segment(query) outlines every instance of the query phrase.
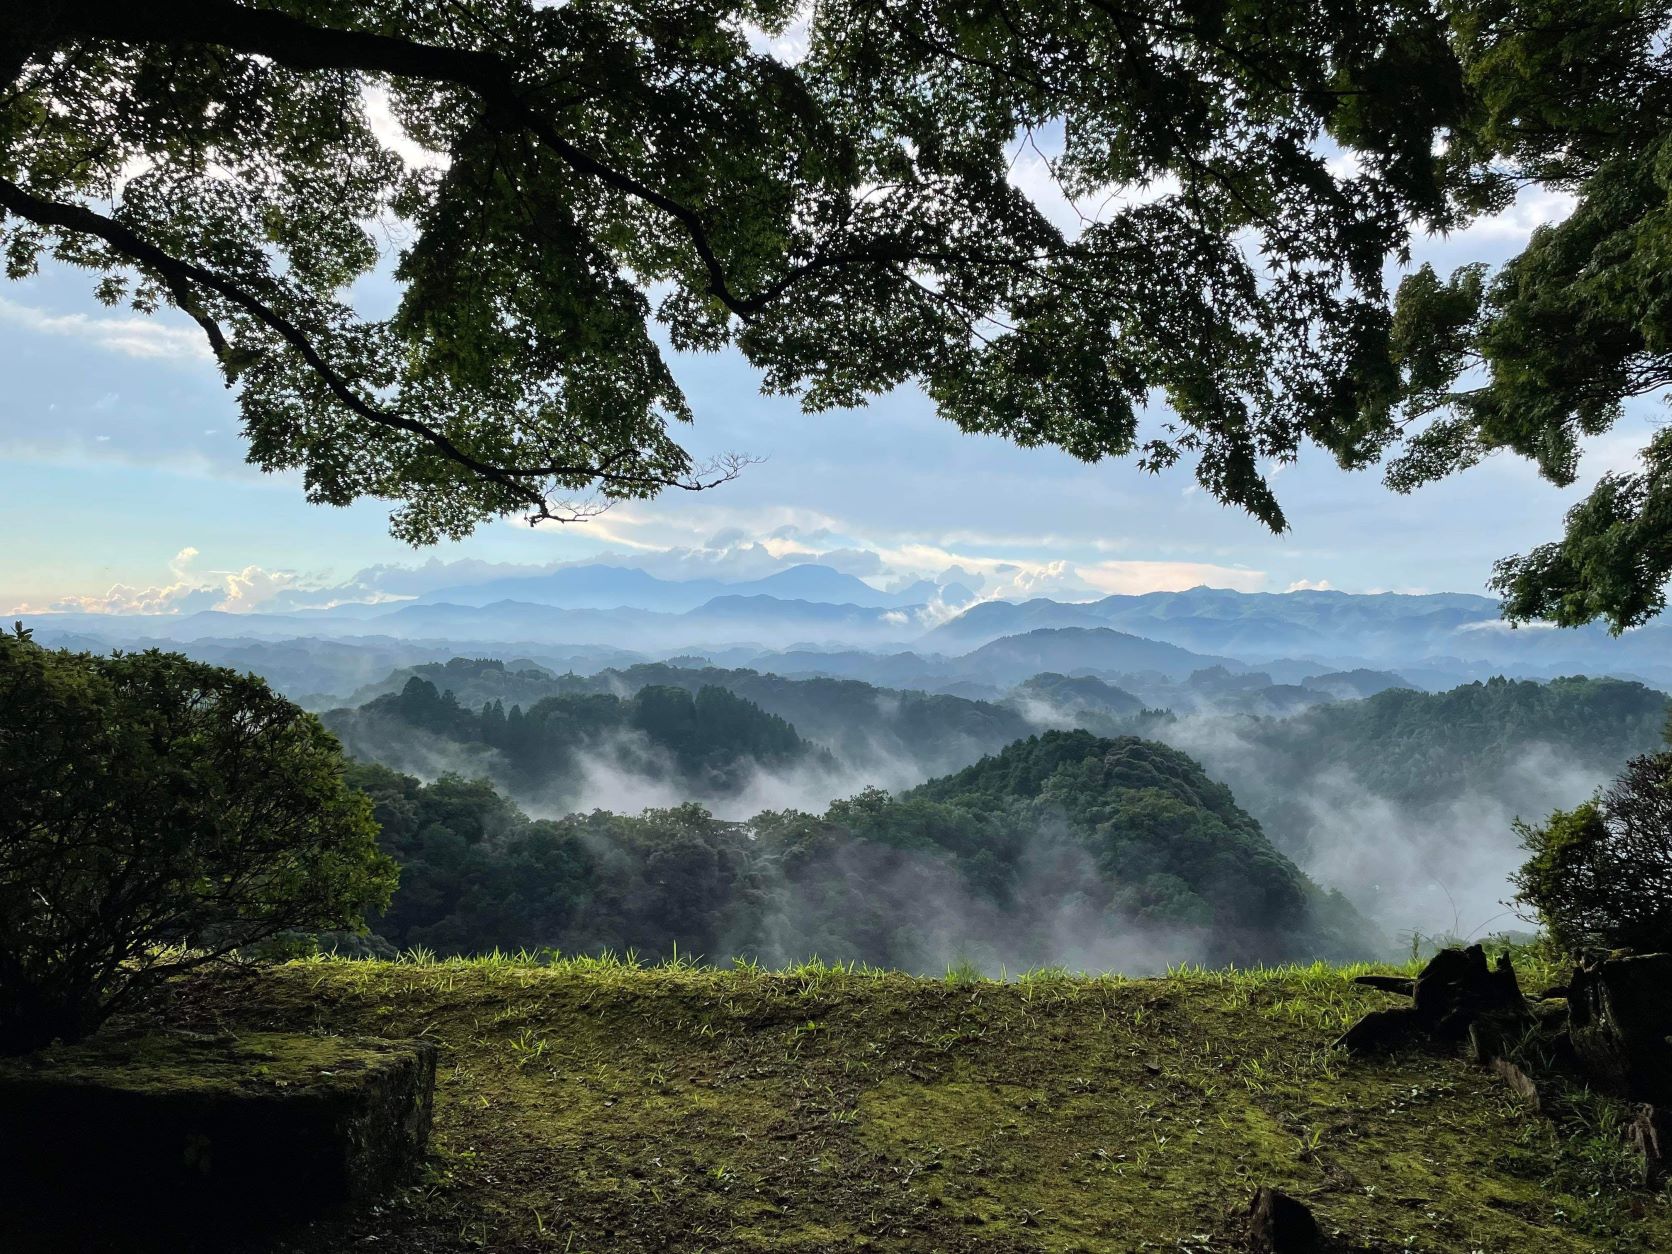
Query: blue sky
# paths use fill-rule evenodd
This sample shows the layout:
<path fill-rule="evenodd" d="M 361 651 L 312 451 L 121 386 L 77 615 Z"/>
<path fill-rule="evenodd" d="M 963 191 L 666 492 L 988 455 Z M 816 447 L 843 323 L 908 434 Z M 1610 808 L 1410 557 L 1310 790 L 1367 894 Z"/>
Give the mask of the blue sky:
<path fill-rule="evenodd" d="M 822 559 L 880 583 L 955 567 L 978 579 L 987 595 L 1078 597 L 1202 584 L 1268 591 L 1321 584 L 1346 590 L 1482 591 L 1494 559 L 1556 536 L 1563 512 L 1604 469 L 1629 467 L 1662 409 L 1645 401 L 1592 450 L 1580 485 L 1561 491 L 1539 480 L 1527 464 L 1506 457 L 1406 498 L 1385 491 L 1374 474 L 1343 474 L 1314 449 L 1274 481 L 1294 529 L 1280 538 L 1200 493 L 1186 469 L 1152 478 L 1123 463 L 1086 466 L 1064 455 L 961 434 L 909 387 L 857 411 L 805 417 L 790 400 L 760 396 L 754 373 L 733 354 L 679 359 L 676 369 L 698 416 L 687 445 L 699 455 L 735 449 L 765 459 L 719 490 L 622 507 L 584 526 L 493 524 L 466 541 L 417 552 L 388 536 L 386 508 L 374 501 L 339 510 L 306 504 L 296 477 L 263 475 L 244 465 L 234 394 L 224 389 L 192 325 L 171 314 L 150 320 L 93 302 L 86 275 L 50 268 L 31 280 L 0 286 L 0 516 L 0 611 L 51 607 L 116 609 L 277 608 L 370 586 L 354 576 L 367 568 L 463 562 L 535 566 L 597 558 L 644 565 L 665 576 L 757 575 L 795 560 Z M 1537 223 L 1565 211 L 1558 198 L 1530 197 L 1508 214 L 1449 241 L 1430 241 L 1418 254 L 1445 270 L 1465 260 L 1509 256 Z M 478 565 L 381 579 L 413 591 L 481 573 Z M 1056 214 L 1041 168 L 1019 164 L 1016 178 Z"/>

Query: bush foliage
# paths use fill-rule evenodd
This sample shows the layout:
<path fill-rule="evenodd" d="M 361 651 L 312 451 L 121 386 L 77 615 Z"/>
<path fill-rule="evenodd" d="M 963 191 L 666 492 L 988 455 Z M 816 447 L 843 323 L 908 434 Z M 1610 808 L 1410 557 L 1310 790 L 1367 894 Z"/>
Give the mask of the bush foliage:
<path fill-rule="evenodd" d="M 1570 811 L 1557 811 L 1541 826 L 1517 825 L 1531 856 L 1514 879 L 1519 901 L 1533 909 L 1556 943 L 1571 952 L 1597 947 L 1660 951 L 1672 949 L 1672 751 L 1633 758 L 1622 775 L 1599 797 Z"/>
<path fill-rule="evenodd" d="M 366 908 L 385 904 L 395 884 L 395 864 L 378 851 L 370 802 L 345 784 L 339 746 L 315 719 L 271 691 L 262 680 L 155 650 L 107 657 L 41 648 L 22 629 L 0 639 L 0 794 L 7 802 L 0 814 L 0 1054 L 86 1036 L 122 1006 L 169 975 L 294 929 L 357 927 Z"/>

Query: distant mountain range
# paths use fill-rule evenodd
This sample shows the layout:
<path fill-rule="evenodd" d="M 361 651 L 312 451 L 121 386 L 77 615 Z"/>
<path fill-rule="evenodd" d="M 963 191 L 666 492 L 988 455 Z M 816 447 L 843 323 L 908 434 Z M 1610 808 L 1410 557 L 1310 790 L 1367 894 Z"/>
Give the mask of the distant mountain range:
<path fill-rule="evenodd" d="M 975 594 L 955 583 L 943 588 L 923 579 L 895 592 L 883 592 L 856 577 L 819 564 L 799 564 L 760 579 L 731 583 L 715 579 L 665 580 L 638 569 L 596 564 L 563 568 L 539 575 L 514 577 L 439 589 L 418 598 L 419 603 L 485 606 L 507 601 L 571 609 L 608 609 L 629 608 L 675 614 L 692 611 L 719 597 L 761 597 L 878 609 L 892 609 L 938 602 L 957 607 L 969 603 Z"/>
<path fill-rule="evenodd" d="M 373 646 L 384 655 L 402 645 L 424 652 L 403 664 L 471 651 L 498 657 L 611 654 L 598 666 L 691 653 L 725 665 L 847 677 L 896 686 L 988 685 L 1002 689 L 1038 671 L 1147 672 L 1179 680 L 1204 667 L 1263 671 L 1277 684 L 1300 684 L 1325 671 L 1393 671 L 1414 686 L 1436 689 L 1498 672 L 1540 678 L 1587 672 L 1672 684 L 1672 620 L 1613 637 L 1603 629 L 1507 628 L 1495 601 L 1466 593 L 1362 595 L 1328 591 L 1257 594 L 1205 588 L 1068 603 L 1047 599 L 966 602 L 968 589 L 921 582 L 889 593 L 827 566 L 804 563 L 758 581 L 667 580 L 626 568 L 592 565 L 439 590 L 414 601 L 284 613 L 129 616 L 62 614 L 29 617 L 44 639 L 78 638 L 119 645 L 152 642 L 329 640 Z"/>

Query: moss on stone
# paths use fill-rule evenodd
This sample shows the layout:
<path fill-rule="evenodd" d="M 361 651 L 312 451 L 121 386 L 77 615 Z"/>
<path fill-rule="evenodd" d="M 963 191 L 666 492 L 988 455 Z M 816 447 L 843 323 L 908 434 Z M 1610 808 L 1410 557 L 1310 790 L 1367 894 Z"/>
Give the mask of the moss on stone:
<path fill-rule="evenodd" d="M 428 1138 L 435 1050 L 427 1043 L 280 1033 L 224 1034 L 121 1032 L 0 1062 L 0 1224 L 14 1231 L 20 1248 L 112 1248 L 269 1234 L 289 1220 L 376 1196 L 419 1165 Z M 82 1204 L 90 1188 L 98 1189 L 99 1206 Z"/>

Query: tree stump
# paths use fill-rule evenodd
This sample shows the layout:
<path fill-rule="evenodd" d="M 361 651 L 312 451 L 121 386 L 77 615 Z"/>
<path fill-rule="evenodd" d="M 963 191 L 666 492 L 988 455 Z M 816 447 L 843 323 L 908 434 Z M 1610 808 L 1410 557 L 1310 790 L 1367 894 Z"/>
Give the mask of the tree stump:
<path fill-rule="evenodd" d="M 1336 1045 L 1355 1054 L 1398 1048 L 1425 1039 L 1449 1042 L 1463 1041 L 1477 1024 L 1490 1023 L 1495 1033 L 1530 1021 L 1530 1014 L 1507 956 L 1501 956 L 1495 966 L 1488 965 L 1481 945 L 1447 949 L 1436 954 L 1412 981 L 1400 977 L 1360 976 L 1356 982 L 1412 998 L 1410 1006 L 1369 1012 L 1337 1040 Z"/>
<path fill-rule="evenodd" d="M 1621 1097 L 1672 1107 L 1672 971 L 1672 954 L 1651 954 L 1607 959 L 1576 969 L 1569 986 L 1569 1032 L 1572 1046 L 1589 1079 L 1599 1088 Z"/>

